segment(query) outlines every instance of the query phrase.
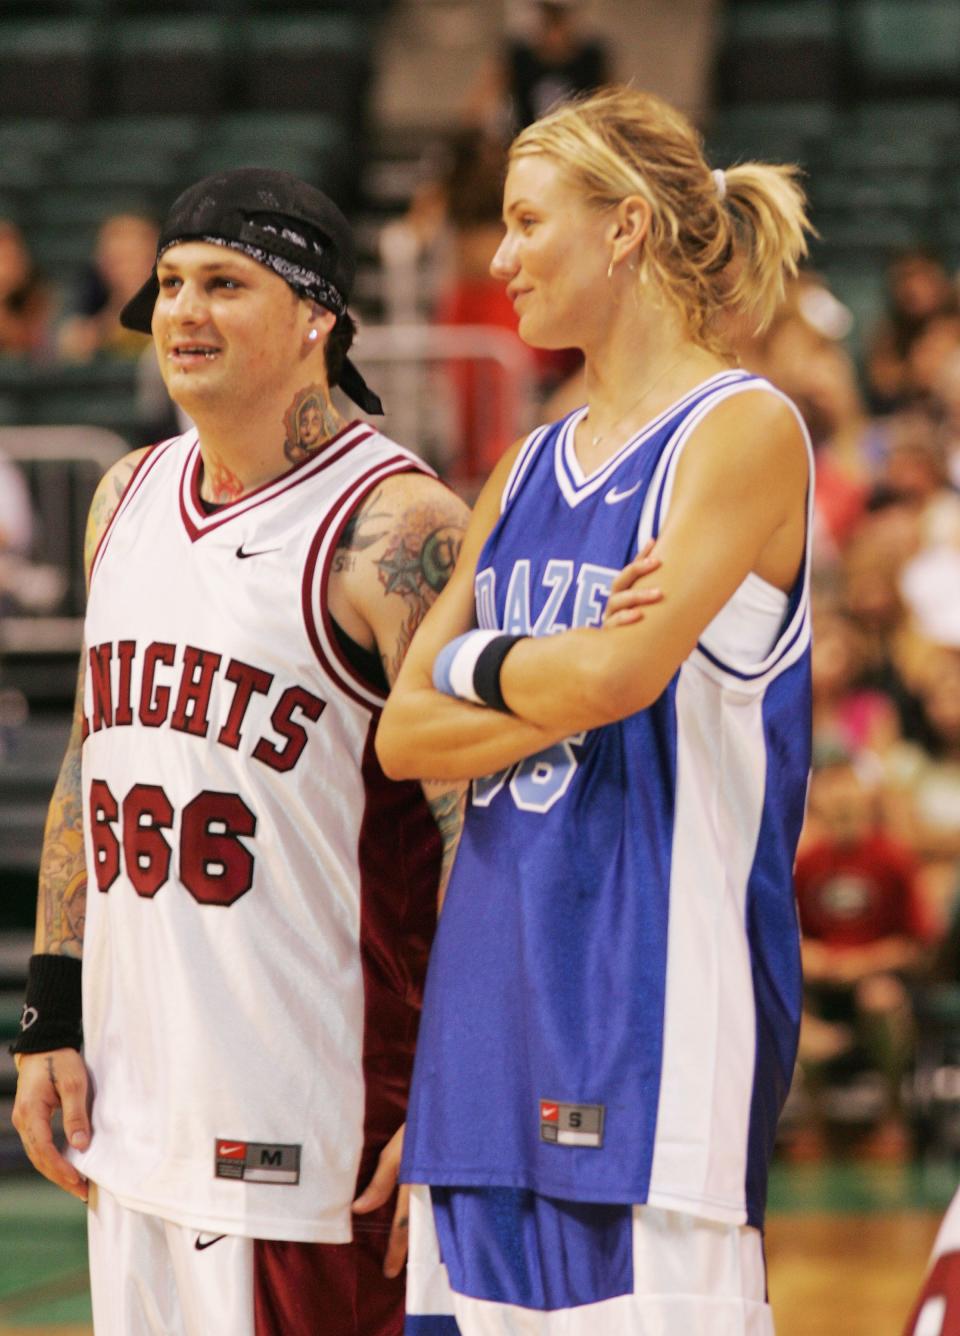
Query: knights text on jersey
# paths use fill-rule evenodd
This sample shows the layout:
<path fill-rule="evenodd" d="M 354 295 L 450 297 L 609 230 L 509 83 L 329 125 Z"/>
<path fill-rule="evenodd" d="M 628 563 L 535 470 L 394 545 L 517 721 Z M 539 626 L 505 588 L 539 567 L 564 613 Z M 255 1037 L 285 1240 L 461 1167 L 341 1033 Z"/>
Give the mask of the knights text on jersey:
<path fill-rule="evenodd" d="M 717 620 L 653 706 L 614 724 L 576 735 L 499 774 L 476 781 L 431 961 L 408 1120 L 403 1177 L 413 1183 L 523 1187 L 560 1199 L 657 1205 L 731 1223 L 760 1223 L 775 1123 L 791 1077 L 800 1012 L 799 946 L 791 873 L 810 764 L 808 560 L 789 598 L 783 596 L 765 657 L 729 654 Z M 585 478 L 573 450 L 573 430 L 582 412 L 531 435 L 505 487 L 502 514 L 477 563 L 477 624 L 541 636 L 600 624 L 611 582 L 645 539 L 660 532 L 684 442 L 715 403 L 750 389 L 777 394 L 767 383 L 737 371 L 714 376 L 665 412 L 598 471 Z M 726 605 L 750 628 L 741 589 Z"/>
<path fill-rule="evenodd" d="M 351 1239 L 351 1204 L 365 1134 L 385 1139 L 403 1119 L 403 1089 L 412 1059 L 419 995 L 435 913 L 439 844 L 419 786 L 389 783 L 378 767 L 371 742 L 383 697 L 359 678 L 341 654 L 324 603 L 338 537 L 354 509 L 385 477 L 424 466 L 364 424 L 353 424 L 289 473 L 209 515 L 199 499 L 200 453 L 195 432 L 153 448 L 134 475 L 96 553 L 85 629 L 86 679 L 82 774 L 89 883 L 83 969 L 85 1052 L 95 1089 L 90 1150 L 74 1157 L 82 1171 L 126 1204 L 209 1232 L 340 1243 Z"/>

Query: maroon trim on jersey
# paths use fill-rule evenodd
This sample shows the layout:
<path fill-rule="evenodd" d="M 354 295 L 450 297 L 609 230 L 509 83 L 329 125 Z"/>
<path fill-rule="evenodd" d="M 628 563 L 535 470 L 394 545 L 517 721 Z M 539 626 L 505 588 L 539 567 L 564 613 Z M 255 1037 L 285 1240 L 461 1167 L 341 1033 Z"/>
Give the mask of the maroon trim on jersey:
<path fill-rule="evenodd" d="M 927 1302 L 936 1299 L 943 1300 L 944 1309 L 940 1325 L 937 1329 L 937 1336 L 960 1336 L 960 1251 L 950 1251 L 937 1258 L 929 1274 L 904 1330 L 904 1336 L 914 1336 L 918 1333 L 917 1322 Z"/>
<path fill-rule="evenodd" d="M 241 515 L 245 514 L 327 468 L 376 433 L 360 421 L 353 421 L 345 426 L 325 443 L 323 451 L 297 463 L 281 474 L 246 493 L 235 501 L 219 506 L 216 512 L 198 524 L 188 510 L 185 499 L 188 493 L 195 510 L 202 514 L 204 508 L 200 493 L 200 474 L 202 457 L 198 447 L 192 462 L 189 455 L 184 465 L 179 495 L 180 512 L 188 535 L 193 542 Z M 330 449 L 348 433 L 353 433 L 347 441 L 334 450 Z"/>
<path fill-rule="evenodd" d="M 358 843 L 360 886 L 360 948 L 364 988 L 363 1068 L 365 1087 L 363 1146 L 356 1184 L 358 1192 L 368 1184 L 383 1148 L 404 1121 L 428 955 L 435 927 L 441 852 L 440 837 L 419 783 L 389 781 L 378 764 L 373 745 L 376 720 L 370 722 L 361 768 L 366 798 Z M 383 1207 L 353 1220 L 354 1241 L 345 1245 L 262 1240 L 254 1241 L 255 1336 L 402 1336 L 405 1280 L 388 1280 L 381 1274 L 395 1205 L 395 1193 Z"/>
<path fill-rule="evenodd" d="M 370 722 L 361 764 L 365 801 L 358 842 L 360 885 L 360 949 L 364 987 L 363 1067 L 365 1082 L 364 1152 L 358 1175 L 358 1187 L 364 1188 L 372 1175 L 381 1149 L 405 1119 L 428 957 L 437 922 L 437 902 L 442 855 L 439 831 L 418 781 L 392 781 L 383 773 L 374 748 L 377 717 Z"/>
<path fill-rule="evenodd" d="M 388 477 L 407 472 L 422 472 L 426 476 L 432 476 L 427 467 L 406 456 L 383 459 L 356 480 L 354 492 L 344 492 L 342 516 L 333 535 L 325 562 L 320 574 L 319 597 L 315 601 L 312 594 L 319 552 L 339 510 L 330 512 L 314 536 L 306 559 L 302 580 L 302 608 L 307 635 L 322 667 L 342 688 L 351 699 L 369 709 L 378 708 L 368 699 L 371 693 L 381 702 L 387 697 L 356 671 L 343 652 L 333 628 L 326 592 L 338 541 L 352 515 L 379 483 Z M 326 636 L 332 655 L 327 653 L 316 624 L 316 604 L 319 608 Z M 360 686 L 366 694 L 356 691 Z"/>
<path fill-rule="evenodd" d="M 115 520 L 124 504 L 142 484 L 148 473 L 159 460 L 164 452 L 177 438 L 170 438 L 147 448 L 146 452 L 137 463 L 125 485 L 119 501 L 101 535 L 96 548 L 90 568 L 90 585 L 102 552 L 106 551 L 107 540 L 113 529 Z"/>

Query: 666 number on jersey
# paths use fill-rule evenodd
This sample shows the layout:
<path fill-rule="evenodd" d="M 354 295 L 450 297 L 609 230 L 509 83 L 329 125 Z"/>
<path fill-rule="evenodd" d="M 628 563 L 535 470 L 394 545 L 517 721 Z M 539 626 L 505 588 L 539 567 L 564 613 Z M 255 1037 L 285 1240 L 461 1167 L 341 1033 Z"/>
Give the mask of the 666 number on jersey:
<path fill-rule="evenodd" d="M 175 811 L 161 786 L 136 783 L 120 802 L 103 779 L 92 780 L 89 795 L 90 829 L 98 891 L 107 892 L 120 874 L 121 864 L 137 895 L 151 899 L 169 879 L 173 849 L 164 832 L 173 830 Z M 182 809 L 179 826 L 179 881 L 200 904 L 229 906 L 251 888 L 255 859 L 240 839 L 256 834 L 256 816 L 236 793 L 203 790 Z"/>

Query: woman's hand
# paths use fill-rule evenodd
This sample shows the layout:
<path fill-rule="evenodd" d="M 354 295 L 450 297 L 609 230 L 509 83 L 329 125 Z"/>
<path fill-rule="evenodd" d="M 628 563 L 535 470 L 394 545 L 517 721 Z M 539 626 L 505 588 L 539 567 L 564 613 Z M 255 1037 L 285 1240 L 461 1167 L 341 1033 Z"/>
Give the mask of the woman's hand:
<path fill-rule="evenodd" d="M 623 626 L 643 620 L 645 607 L 661 601 L 663 596 L 661 589 L 640 583 L 661 565 L 659 558 L 653 555 L 655 540 L 650 538 L 634 559 L 620 571 L 613 581 L 603 620 L 604 627 Z"/>

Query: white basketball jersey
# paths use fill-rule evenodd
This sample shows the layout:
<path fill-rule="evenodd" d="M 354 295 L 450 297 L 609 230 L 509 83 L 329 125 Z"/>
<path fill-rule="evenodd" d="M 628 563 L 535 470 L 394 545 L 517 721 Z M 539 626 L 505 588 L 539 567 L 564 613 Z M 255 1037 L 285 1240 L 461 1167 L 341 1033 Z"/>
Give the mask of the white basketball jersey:
<path fill-rule="evenodd" d="M 371 744 L 382 696 L 356 675 L 339 651 L 326 607 L 325 588 L 340 533 L 359 502 L 391 474 L 425 468 L 420 461 L 364 424 L 353 424 L 292 471 L 210 515 L 200 501 L 201 458 L 195 431 L 153 448 L 134 475 L 96 554 L 85 631 L 87 681 L 82 773 L 89 878 L 83 976 L 85 1055 L 94 1080 L 93 1141 L 76 1165 L 125 1204 L 205 1231 L 339 1243 L 351 1239 L 350 1210 L 364 1138 L 383 1112 L 372 1106 L 413 1047 L 422 974 L 435 912 L 439 843 L 417 785 L 391 784 L 378 768 Z M 403 1117 L 403 1072 L 393 1098 L 397 1126 Z"/>

